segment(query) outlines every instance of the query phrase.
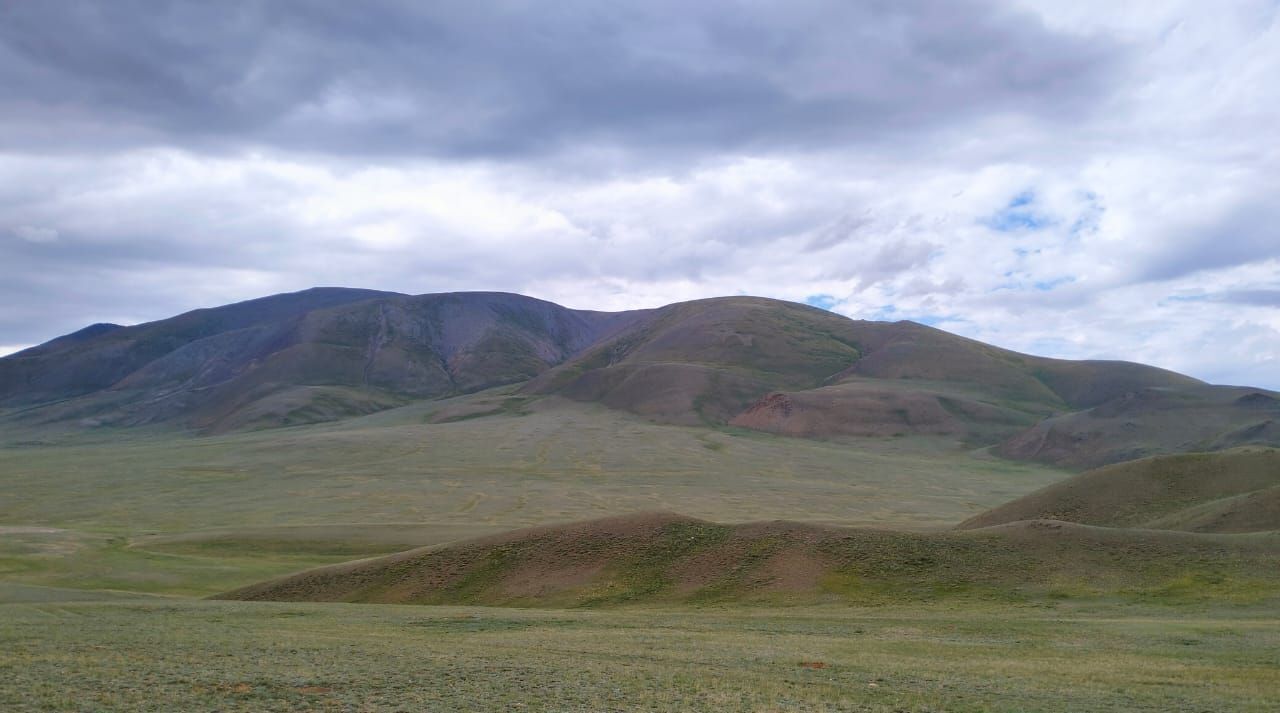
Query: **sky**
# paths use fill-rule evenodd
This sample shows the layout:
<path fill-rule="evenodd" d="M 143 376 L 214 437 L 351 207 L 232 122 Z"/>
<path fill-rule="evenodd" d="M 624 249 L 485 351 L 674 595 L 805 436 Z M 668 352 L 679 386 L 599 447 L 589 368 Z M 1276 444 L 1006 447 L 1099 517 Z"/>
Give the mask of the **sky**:
<path fill-rule="evenodd" d="M 325 1 L 0 0 L 0 354 L 98 322 L 137 323 L 198 308 L 325 284 L 414 293 L 473 290 L 516 291 L 577 308 L 620 310 L 717 295 L 752 294 L 804 302 L 859 319 L 909 319 L 1008 348 L 1055 357 L 1128 359 L 1174 369 L 1209 381 L 1280 388 L 1280 4 L 1275 0 L 1133 2 L 1021 0 L 560 1 Z"/>

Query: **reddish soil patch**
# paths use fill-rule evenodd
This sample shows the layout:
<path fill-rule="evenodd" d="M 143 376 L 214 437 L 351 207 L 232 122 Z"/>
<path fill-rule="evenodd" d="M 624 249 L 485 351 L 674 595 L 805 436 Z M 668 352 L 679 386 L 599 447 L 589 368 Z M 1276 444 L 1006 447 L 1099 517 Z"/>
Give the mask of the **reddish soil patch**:
<path fill-rule="evenodd" d="M 952 434 L 965 432 L 965 426 L 944 408 L 935 394 L 910 392 L 857 384 L 842 384 L 808 391 L 789 393 L 772 393 L 759 400 L 730 421 L 731 425 L 797 437 L 868 436 L 887 436 L 902 433 Z"/>
<path fill-rule="evenodd" d="M 591 584 L 603 570 L 607 562 L 602 560 L 593 562 L 583 562 L 568 566 L 556 566 L 554 562 L 535 562 L 517 568 L 504 577 L 501 587 L 502 593 L 516 597 L 540 597 L 585 587 Z"/>
<path fill-rule="evenodd" d="M 831 565 L 815 555 L 797 548 L 785 550 L 772 555 L 758 571 L 765 583 L 761 591 L 784 592 L 803 592 L 815 590 L 823 576 L 831 570 Z"/>

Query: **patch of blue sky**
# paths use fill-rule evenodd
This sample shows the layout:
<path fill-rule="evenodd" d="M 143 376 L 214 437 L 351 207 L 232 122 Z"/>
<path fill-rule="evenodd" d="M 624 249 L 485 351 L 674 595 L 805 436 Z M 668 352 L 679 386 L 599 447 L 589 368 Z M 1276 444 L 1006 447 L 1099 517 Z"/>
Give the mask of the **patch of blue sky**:
<path fill-rule="evenodd" d="M 1014 196 L 1010 201 L 1008 205 L 1009 208 L 1016 208 L 1031 205 L 1035 200 L 1035 195 L 1034 191 L 1028 189 Z"/>
<path fill-rule="evenodd" d="M 1038 280 L 1032 279 L 1030 275 L 1022 271 L 1007 271 L 1002 274 L 1003 281 L 988 290 L 988 294 L 1005 291 L 1024 291 L 1030 289 L 1042 292 L 1047 292 L 1064 285 L 1073 283 L 1077 281 L 1076 277 L 1068 275 L 1048 279 Z"/>
<path fill-rule="evenodd" d="M 1018 291 L 1024 289 L 1026 274 L 1018 272 L 1011 272 L 1004 273 L 1002 281 L 987 290 L 988 294 L 1005 291 Z"/>
<path fill-rule="evenodd" d="M 804 302 L 811 306 L 830 311 L 836 305 L 838 301 L 834 296 L 827 294 L 811 295 L 805 298 Z"/>
<path fill-rule="evenodd" d="M 1099 230 L 1102 215 L 1105 211 L 1098 198 L 1097 194 L 1091 191 L 1082 193 L 1082 199 L 1085 204 L 1085 208 L 1077 218 L 1073 221 L 1068 230 L 1068 238 L 1077 238 L 1083 233 L 1095 233 Z"/>
<path fill-rule="evenodd" d="M 1061 285 L 1073 283 L 1077 280 L 1069 275 L 1048 280 L 1034 282 L 1033 286 L 1036 290 L 1045 292 L 1050 291 Z"/>
<path fill-rule="evenodd" d="M 981 222 L 994 230 L 1001 232 L 1027 232 L 1039 230 L 1055 224 L 1053 218 L 1035 210 L 1036 197 L 1034 191 L 1026 190 L 1014 196 L 1005 207 Z"/>

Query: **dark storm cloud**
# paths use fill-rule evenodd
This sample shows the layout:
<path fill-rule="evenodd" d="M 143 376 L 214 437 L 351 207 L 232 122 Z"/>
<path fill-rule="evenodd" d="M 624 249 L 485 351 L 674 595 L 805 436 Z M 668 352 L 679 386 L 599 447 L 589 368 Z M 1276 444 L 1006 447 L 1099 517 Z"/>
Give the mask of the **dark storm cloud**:
<path fill-rule="evenodd" d="M 1016 113 L 1055 119 L 1077 115 L 1105 96 L 1119 53 L 1113 42 L 1054 33 L 1033 16 L 976 1 L 832 2 L 809 0 L 768 5 L 742 2 L 358 2 L 191 2 L 48 0 L 0 3 L 0 146 L 10 151 L 83 150 L 150 144 L 221 150 L 260 147 L 371 155 L 517 157 L 587 146 L 682 155 L 701 150 L 814 148 L 870 140 L 888 133 L 954 126 L 967 116 Z"/>
<path fill-rule="evenodd" d="M 21 269 L 6 269 L 0 282 L 0 345 L 32 344 L 75 329 L 89 321 L 118 320 L 129 322 L 200 306 L 199 295 L 192 294 L 192 287 L 203 282 L 216 282 L 223 271 L 234 271 L 257 260 L 267 263 L 249 241 L 214 246 L 202 240 L 183 241 L 154 234 L 127 234 L 106 239 L 24 225 L 30 230 L 0 228 L 0 265 L 17 266 Z M 147 306 L 159 301 L 172 303 L 159 313 Z M 184 291 L 187 299 L 197 299 L 196 303 L 183 302 Z M 31 240 L 45 234 L 48 240 Z"/>

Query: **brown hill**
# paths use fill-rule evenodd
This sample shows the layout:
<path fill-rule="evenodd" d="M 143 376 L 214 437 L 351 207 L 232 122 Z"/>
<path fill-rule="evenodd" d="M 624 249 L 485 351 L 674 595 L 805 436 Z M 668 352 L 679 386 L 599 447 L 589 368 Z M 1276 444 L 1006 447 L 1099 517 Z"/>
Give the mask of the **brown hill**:
<path fill-rule="evenodd" d="M 1280 449 L 1244 448 L 1225 452 L 1189 454 L 1146 458 L 1099 468 L 1057 483 L 979 515 L 959 525 L 963 529 L 978 528 L 1031 519 L 1047 518 L 1097 526 L 1167 529 L 1203 532 L 1236 532 L 1280 530 Z"/>
<path fill-rule="evenodd" d="M 1080 596 L 1133 596 L 1177 602 L 1219 597 L 1271 598 L 1280 594 L 1280 540 L 1273 536 L 1213 535 L 1107 529 L 1050 521 L 1024 522 L 968 532 L 910 533 L 835 528 L 784 522 L 723 525 L 658 512 L 538 528 L 312 570 L 230 592 L 218 598 L 250 600 L 553 606 L 582 606 L 661 602 L 839 602 L 872 603 L 956 597 L 1009 598 Z"/>

